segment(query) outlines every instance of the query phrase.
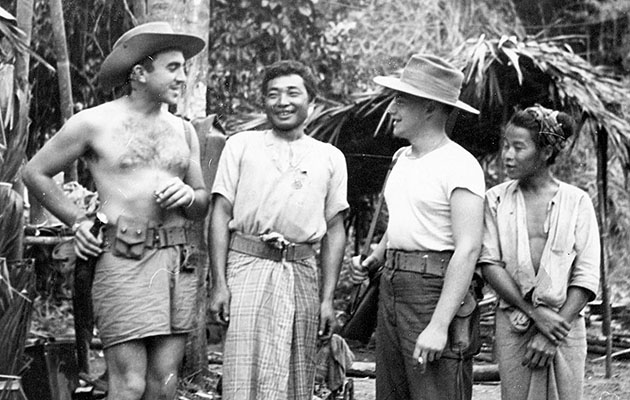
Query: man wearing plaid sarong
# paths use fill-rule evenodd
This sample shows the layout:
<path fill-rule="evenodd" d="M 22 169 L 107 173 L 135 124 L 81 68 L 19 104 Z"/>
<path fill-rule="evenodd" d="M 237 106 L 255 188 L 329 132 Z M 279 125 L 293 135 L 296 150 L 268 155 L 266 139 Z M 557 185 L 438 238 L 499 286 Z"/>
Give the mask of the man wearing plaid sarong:
<path fill-rule="evenodd" d="M 295 61 L 282 61 L 267 67 L 262 83 L 265 110 L 271 126 L 268 130 L 242 132 L 230 137 L 222 154 L 213 190 L 213 207 L 210 233 L 212 288 L 210 308 L 218 320 L 228 324 L 225 342 L 223 364 L 223 398 L 227 400 L 238 399 L 312 399 L 317 339 L 327 340 L 337 324 L 333 306 L 333 297 L 345 246 L 343 215 L 347 207 L 347 172 L 343 154 L 330 144 L 320 142 L 306 135 L 304 131 L 310 104 L 315 96 L 316 81 L 308 68 Z M 314 245 L 320 245 L 321 277 L 317 268 Z"/>

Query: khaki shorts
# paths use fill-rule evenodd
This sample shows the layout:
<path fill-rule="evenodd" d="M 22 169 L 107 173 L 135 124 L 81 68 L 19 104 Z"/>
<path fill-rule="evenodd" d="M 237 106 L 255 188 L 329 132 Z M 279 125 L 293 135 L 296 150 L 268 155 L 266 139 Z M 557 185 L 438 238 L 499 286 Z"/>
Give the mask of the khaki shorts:
<path fill-rule="evenodd" d="M 194 268 L 185 268 L 190 247 L 181 245 L 157 249 L 146 249 L 142 259 L 136 260 L 114 256 L 111 252 L 104 252 L 97 262 L 92 292 L 95 320 L 104 348 L 125 342 L 153 336 L 178 334 L 191 332 L 195 327 L 195 313 L 197 278 Z"/>

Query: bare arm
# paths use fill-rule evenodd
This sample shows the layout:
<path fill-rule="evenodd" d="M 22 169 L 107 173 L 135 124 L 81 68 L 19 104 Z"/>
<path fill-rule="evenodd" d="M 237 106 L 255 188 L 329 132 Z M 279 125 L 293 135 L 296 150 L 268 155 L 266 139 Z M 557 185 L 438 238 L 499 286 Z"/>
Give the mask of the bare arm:
<path fill-rule="evenodd" d="M 320 318 L 319 335 L 322 339 L 326 339 L 330 337 L 337 325 L 337 322 L 333 305 L 334 294 L 344 254 L 346 242 L 346 236 L 343 222 L 344 218 L 344 213 L 340 212 L 333 217 L 328 223 L 326 235 L 322 238 L 321 254 L 322 276 L 322 296 L 320 310 Z"/>
<path fill-rule="evenodd" d="M 200 162 L 200 148 L 197 135 L 191 133 L 188 140 L 190 145 L 190 156 L 189 165 L 183 180 L 176 178 L 166 181 L 163 186 L 157 190 L 158 195 L 158 201 L 164 209 L 173 209 L 181 206 L 185 215 L 188 219 L 204 218 L 208 212 L 209 204 L 209 197 L 205 187 Z M 185 122 L 189 127 L 189 132 L 196 132 L 189 122 Z"/>
<path fill-rule="evenodd" d="M 555 356 L 559 340 L 551 340 L 540 331 L 528 342 L 527 350 L 522 363 L 530 368 L 541 368 L 550 365 Z M 575 286 L 568 287 L 567 300 L 558 313 L 558 317 L 566 321 L 568 326 L 567 333 L 570 328 L 570 324 L 579 314 L 581 310 L 585 307 L 591 296 L 590 290 Z"/>
<path fill-rule="evenodd" d="M 41 203 L 48 210 L 68 226 L 72 226 L 76 220 L 85 217 L 84 213 L 69 199 L 65 195 L 54 180 L 53 177 L 88 151 L 92 130 L 81 112 L 72 118 L 44 145 L 26 165 L 23 172 L 23 179 L 29 190 Z"/>
<path fill-rule="evenodd" d="M 47 142 L 44 146 L 29 162 L 24 169 L 23 174 L 24 181 L 30 191 L 41 203 L 49 211 L 67 225 L 73 227 L 75 235 L 74 245 L 76 254 L 83 259 L 96 256 L 101 252 L 100 246 L 101 241 L 88 232 L 93 223 L 87 220 L 85 213 L 68 198 L 54 180 L 53 177 L 84 154 L 89 148 L 92 135 L 94 131 L 92 125 L 88 122 L 87 111 L 73 116 L 52 139 Z"/>
<path fill-rule="evenodd" d="M 439 358 L 446 344 L 449 325 L 459 308 L 470 285 L 475 266 L 480 250 L 483 225 L 483 199 L 469 191 L 464 189 L 456 189 L 451 196 L 451 210 L 452 226 L 455 248 L 444 278 L 444 283 L 441 294 L 430 322 L 423 332 L 417 338 L 414 354 L 415 359 L 421 356 L 429 362 Z"/>
<path fill-rule="evenodd" d="M 541 333 L 554 344 L 558 344 L 569 332 L 570 328 L 570 320 L 567 320 L 563 315 L 543 306 L 536 307 L 523 298 L 518 287 L 515 282 L 506 270 L 502 266 L 487 264 L 482 265 L 484 277 L 496 292 L 499 297 L 511 305 L 518 308 L 532 319 Z"/>
<path fill-rule="evenodd" d="M 211 311 L 217 315 L 219 321 L 225 323 L 229 323 L 229 315 L 230 295 L 226 280 L 226 272 L 227 258 L 230 236 L 228 223 L 232 218 L 232 205 L 226 198 L 219 194 L 215 194 L 212 199 L 213 203 L 208 236 L 210 245 L 210 266 L 212 286 L 209 306 Z"/>

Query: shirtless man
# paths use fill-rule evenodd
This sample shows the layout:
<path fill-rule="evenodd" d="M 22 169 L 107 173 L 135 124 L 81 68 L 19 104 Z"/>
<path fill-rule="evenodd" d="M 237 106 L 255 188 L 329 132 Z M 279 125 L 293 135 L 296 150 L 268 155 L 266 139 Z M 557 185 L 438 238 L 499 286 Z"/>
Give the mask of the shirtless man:
<path fill-rule="evenodd" d="M 196 273 L 186 264 L 188 219 L 203 218 L 207 212 L 209 202 L 201 174 L 199 145 L 191 124 L 169 113 L 165 106 L 176 104 L 186 77 L 184 69 L 185 60 L 202 50 L 205 41 L 195 36 L 175 33 L 166 22 L 151 22 L 131 29 L 119 39 L 101 67 L 99 78 L 105 89 L 128 84 L 129 94 L 118 99 L 78 113 L 33 157 L 24 170 L 24 181 L 44 206 L 75 231 L 75 253 L 82 258 L 97 257 L 92 295 L 96 323 L 104 346 L 107 366 L 109 399 L 137 399 L 174 398 L 177 381 L 177 369 L 182 360 L 187 332 L 193 331 Z M 66 197 L 51 178 L 81 156 L 91 173 L 99 195 L 101 211 L 110 222 L 96 238 L 89 231 L 94 223 Z"/>

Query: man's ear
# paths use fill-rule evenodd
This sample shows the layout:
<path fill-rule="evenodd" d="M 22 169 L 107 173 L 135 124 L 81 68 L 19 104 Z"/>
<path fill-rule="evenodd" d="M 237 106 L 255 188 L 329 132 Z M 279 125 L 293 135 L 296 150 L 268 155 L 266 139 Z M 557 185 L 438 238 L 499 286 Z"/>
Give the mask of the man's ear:
<path fill-rule="evenodd" d="M 553 148 L 551 145 L 547 145 L 542 149 L 542 153 L 543 157 L 546 162 L 550 159 L 553 153 Z"/>
<path fill-rule="evenodd" d="M 130 74 L 130 80 L 144 83 L 146 81 L 145 74 L 145 68 L 139 64 L 137 64 L 132 67 Z"/>

